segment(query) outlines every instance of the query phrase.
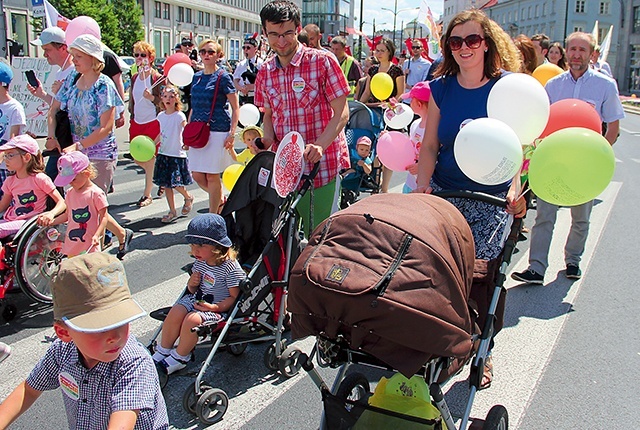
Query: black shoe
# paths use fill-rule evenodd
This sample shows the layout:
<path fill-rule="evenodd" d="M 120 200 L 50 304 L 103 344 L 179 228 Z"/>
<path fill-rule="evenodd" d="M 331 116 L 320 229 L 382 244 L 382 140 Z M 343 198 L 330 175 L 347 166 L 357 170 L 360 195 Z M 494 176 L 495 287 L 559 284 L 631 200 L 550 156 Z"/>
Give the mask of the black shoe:
<path fill-rule="evenodd" d="M 528 269 L 522 272 L 515 272 L 511 274 L 512 279 L 522 282 L 532 284 L 543 284 L 544 280 L 544 276 L 537 273 L 530 269 Z"/>
<path fill-rule="evenodd" d="M 581 271 L 578 265 L 572 264 L 568 264 L 566 267 L 566 277 L 570 279 L 580 279 L 582 275 Z"/>
<path fill-rule="evenodd" d="M 123 156 L 123 158 L 130 160 L 134 160 L 133 156 L 129 153 L 124 153 Z"/>
<path fill-rule="evenodd" d="M 125 229 L 125 238 L 124 243 L 120 244 L 119 247 L 116 257 L 120 260 L 122 260 L 125 255 L 130 251 L 130 244 L 133 237 L 134 232 L 133 231 L 129 229 Z"/>

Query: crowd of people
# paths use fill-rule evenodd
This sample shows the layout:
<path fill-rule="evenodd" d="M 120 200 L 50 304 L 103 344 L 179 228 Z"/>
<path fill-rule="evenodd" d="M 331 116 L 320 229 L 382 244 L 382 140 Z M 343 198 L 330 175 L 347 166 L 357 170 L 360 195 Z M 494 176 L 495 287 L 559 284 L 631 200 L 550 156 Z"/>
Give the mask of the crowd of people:
<path fill-rule="evenodd" d="M 188 39 L 175 46 L 191 56 L 194 73 L 191 85 L 181 90 L 168 84 L 156 85 L 163 77 L 154 69 L 155 49 L 143 40 L 132 46 L 137 68 L 130 91 L 130 139 L 143 134 L 154 140 L 159 150 L 150 161 L 138 163 L 145 170 L 145 185 L 138 207 L 150 205 L 152 184 L 166 195 L 169 211 L 161 220 L 167 224 L 178 219 L 173 190 L 185 198 L 180 215 L 189 215 L 195 198 L 186 189 L 193 181 L 208 194 L 208 214 L 195 217 L 189 224 L 187 236 L 196 264 L 188 285 L 190 294 L 177 303 L 168 315 L 154 359 L 138 347 L 128 331 L 129 322 L 141 315 L 141 309 L 132 304 L 121 264 L 101 252 L 108 230 L 116 235 L 120 245 L 117 255 L 121 260 L 130 249 L 133 232 L 119 225 L 108 213 L 107 195 L 112 187 L 118 152 L 114 132 L 125 106 L 117 83 L 104 74 L 108 55 L 95 35 L 82 35 L 67 45 L 62 29 L 45 29 L 37 41 L 49 62 L 62 68 L 50 93 L 31 85 L 28 90 L 51 105 L 46 149 L 53 151 L 46 175 L 37 143 L 24 133 L 24 113 L 8 94 L 12 70 L 0 62 L 0 110 L 12 120 L 2 136 L 0 178 L 3 194 L 0 209 L 8 209 L 0 226 L 0 234 L 16 230 L 15 215 L 23 205 L 17 197 L 28 188 L 36 191 L 39 203 L 48 195 L 57 203 L 51 212 L 38 205 L 29 215 L 38 215 L 41 225 L 69 222 L 64 253 L 74 257 L 63 262 L 53 284 L 55 329 L 58 339 L 26 380 L 0 406 L 0 428 L 4 428 L 33 403 L 43 391 L 59 387 L 57 375 L 63 369 L 80 382 L 93 367 L 104 365 L 109 384 L 101 383 L 105 394 L 92 411 L 81 410 L 65 398 L 70 425 L 90 420 L 126 426 L 144 421 L 144 428 L 168 428 L 167 416 L 153 361 L 171 373 L 184 367 L 197 340 L 190 329 L 201 322 L 221 319 L 236 297 L 242 273 L 219 213 L 224 202 L 221 174 L 233 161 L 233 146 L 239 128 L 239 106 L 252 102 L 261 110 L 261 127 L 246 127 L 242 139 L 252 153 L 275 150 L 288 131 L 299 131 L 305 143 L 303 156 L 308 168 L 320 162 L 319 172 L 314 181 L 313 203 L 308 193 L 298 206 L 307 233 L 337 209 L 341 172 L 370 171 L 372 142 L 368 137 L 354 142 L 359 159 L 351 160 L 344 128 L 349 117 L 348 100 L 356 99 L 373 110 L 381 110 L 401 101 L 410 105 L 417 117 L 406 131 L 417 152 L 415 163 L 409 166 L 405 192 L 424 193 L 446 189 L 463 189 L 490 194 L 507 200 L 506 210 L 480 202 L 452 199 L 471 227 L 478 261 L 496 262 L 504 249 L 500 238 L 505 213 L 522 218 L 528 207 L 517 189 L 519 176 L 498 185 L 486 186 L 467 178 L 456 162 L 453 148 L 457 134 L 468 120 L 487 117 L 487 100 L 494 85 L 508 73 L 533 73 L 538 66 L 551 62 L 565 71 L 545 84 L 550 102 L 575 97 L 593 104 L 606 126 L 605 137 L 613 146 L 624 114 L 609 66 L 598 58 L 598 49 L 591 34 L 573 32 L 564 43 L 552 42 L 544 34 L 512 38 L 480 10 L 468 10 L 454 16 L 442 37 L 442 57 L 432 64 L 420 39 L 411 40 L 411 54 L 403 61 L 396 60 L 397 46 L 383 37 L 362 64 L 346 52 L 347 41 L 339 35 L 323 46 L 321 30 L 314 23 L 302 28 L 299 7 L 288 0 L 275 0 L 266 4 L 260 14 L 270 54 L 262 59 L 259 39 L 250 36 L 243 43 L 244 58 L 232 74 L 219 64 L 225 51 L 215 40 L 202 40 L 193 56 L 194 44 Z M 537 216 L 531 232 L 530 267 L 511 276 L 518 281 L 542 285 L 558 206 L 537 199 Z M 566 277 L 581 278 L 580 263 L 588 232 L 592 201 L 572 208 L 572 227 L 565 249 Z M 119 295 L 84 306 L 79 300 L 99 296 L 103 287 L 94 274 L 105 269 L 125 280 L 114 289 Z M 183 147 L 182 130 L 192 121 L 208 123 L 210 132 L 203 148 Z M 376 99 L 370 84 L 377 73 L 390 75 L 394 87 L 385 100 Z M 56 133 L 57 111 L 67 111 L 73 142 L 64 145 Z M 487 359 L 480 389 L 490 387 L 493 376 L 493 360 Z M 76 211 L 86 205 L 92 223 L 77 222 Z M 391 170 L 384 168 L 380 192 L 388 192 Z M 70 282 L 79 288 L 76 297 L 60 291 Z M 79 358 L 83 366 L 82 372 L 67 370 Z M 0 362 L 10 351 L 0 344 Z M 70 187 L 64 199 L 56 188 Z M 155 389 L 139 392 L 142 382 Z M 183 108 L 180 91 L 189 105 Z"/>

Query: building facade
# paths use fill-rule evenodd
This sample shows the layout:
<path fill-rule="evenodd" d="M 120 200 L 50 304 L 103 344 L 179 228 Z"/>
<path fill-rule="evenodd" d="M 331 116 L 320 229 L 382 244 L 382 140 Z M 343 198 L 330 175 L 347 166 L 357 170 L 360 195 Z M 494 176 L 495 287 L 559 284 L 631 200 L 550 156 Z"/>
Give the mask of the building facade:
<path fill-rule="evenodd" d="M 348 36 L 348 44 L 351 46 L 353 42 L 351 36 L 347 34 L 347 27 L 354 28 L 354 22 L 355 5 L 353 0 L 302 0 L 302 26 L 312 23 L 318 25 L 323 35 L 323 44 L 327 45 L 329 38 L 338 35 Z"/>

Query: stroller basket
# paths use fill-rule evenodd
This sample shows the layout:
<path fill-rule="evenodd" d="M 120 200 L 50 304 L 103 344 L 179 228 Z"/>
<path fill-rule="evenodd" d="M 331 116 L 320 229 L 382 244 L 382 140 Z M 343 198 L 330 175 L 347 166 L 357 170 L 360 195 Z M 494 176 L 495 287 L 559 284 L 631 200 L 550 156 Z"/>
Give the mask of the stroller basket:
<path fill-rule="evenodd" d="M 424 419 L 368 405 L 361 400 L 357 401 L 341 398 L 332 394 L 327 390 L 322 390 L 322 397 L 327 428 L 333 430 L 364 430 L 391 429 L 393 428 L 407 430 L 438 430 L 442 429 L 442 420 L 440 417 L 433 419 Z"/>

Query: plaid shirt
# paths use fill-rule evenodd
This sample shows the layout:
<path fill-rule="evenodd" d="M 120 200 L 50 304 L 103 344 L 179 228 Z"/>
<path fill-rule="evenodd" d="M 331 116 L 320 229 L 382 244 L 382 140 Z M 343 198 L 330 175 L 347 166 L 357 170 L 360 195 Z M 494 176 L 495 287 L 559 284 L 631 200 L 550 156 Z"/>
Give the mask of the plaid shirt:
<path fill-rule="evenodd" d="M 280 140 L 290 131 L 296 131 L 301 134 L 306 144 L 313 144 L 322 133 L 334 114 L 330 102 L 338 98 L 349 94 L 348 84 L 339 64 L 332 53 L 306 47 L 299 43 L 298 49 L 288 66 L 282 68 L 276 55 L 264 63 L 257 76 L 255 87 L 255 105 L 272 109 L 273 126 L 275 134 L 275 143 L 271 150 L 276 150 Z M 314 182 L 316 188 L 326 185 L 333 180 L 341 169 L 350 168 L 349 153 L 344 132 L 342 129 L 337 137 L 326 149 L 320 163 L 319 172 Z M 306 167 L 306 172 L 310 171 L 312 167 L 309 163 Z"/>
<path fill-rule="evenodd" d="M 72 342 L 66 343 L 59 340 L 54 341 L 43 358 L 32 371 L 26 381 L 29 386 L 39 391 L 51 390 L 61 388 L 70 429 L 95 430 L 107 429 L 110 416 L 114 411 L 129 410 L 140 410 L 134 429 L 142 430 L 168 429 L 168 418 L 165 403 L 160 389 L 156 370 L 148 351 L 131 335 L 119 357 L 112 362 L 101 362 L 91 369 L 87 369 L 80 361 L 77 348 Z"/>

